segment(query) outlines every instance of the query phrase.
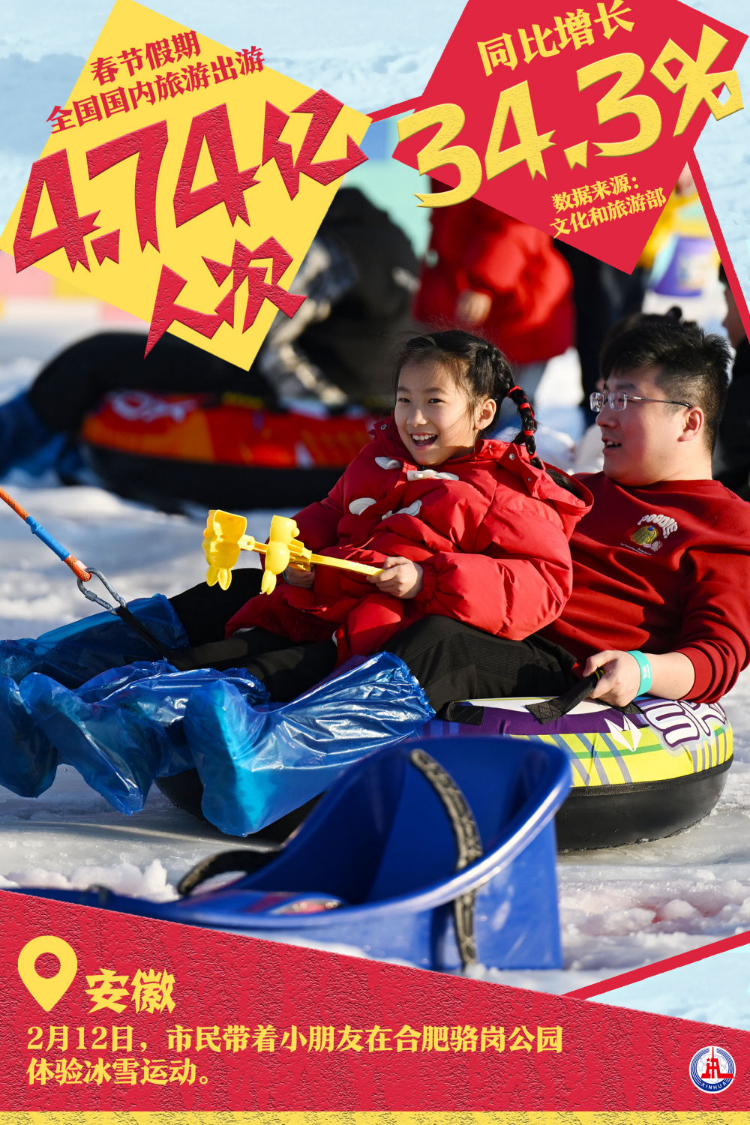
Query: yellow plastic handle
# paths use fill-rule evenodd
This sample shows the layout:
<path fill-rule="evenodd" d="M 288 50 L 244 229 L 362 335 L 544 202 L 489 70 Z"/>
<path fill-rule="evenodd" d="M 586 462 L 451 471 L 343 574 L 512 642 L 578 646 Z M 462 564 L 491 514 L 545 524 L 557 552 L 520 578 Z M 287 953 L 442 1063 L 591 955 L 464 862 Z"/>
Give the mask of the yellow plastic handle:
<path fill-rule="evenodd" d="M 313 564 L 327 566 L 367 575 L 381 574 L 381 569 L 361 563 L 312 554 L 297 537 L 300 530 L 293 519 L 276 515 L 272 518 L 268 544 L 261 544 L 246 533 L 247 518 L 220 510 L 210 510 L 203 538 L 203 549 L 209 566 L 206 580 L 209 585 L 219 584 L 225 591 L 231 583 L 232 571 L 242 550 L 251 550 L 265 555 L 265 566 L 260 590 L 268 595 L 275 589 L 277 578 L 289 565 L 308 572 Z"/>
<path fill-rule="evenodd" d="M 316 565 L 325 565 L 358 573 L 369 576 L 380 574 L 382 569 L 358 562 L 316 555 L 311 555 L 310 562 Z"/>

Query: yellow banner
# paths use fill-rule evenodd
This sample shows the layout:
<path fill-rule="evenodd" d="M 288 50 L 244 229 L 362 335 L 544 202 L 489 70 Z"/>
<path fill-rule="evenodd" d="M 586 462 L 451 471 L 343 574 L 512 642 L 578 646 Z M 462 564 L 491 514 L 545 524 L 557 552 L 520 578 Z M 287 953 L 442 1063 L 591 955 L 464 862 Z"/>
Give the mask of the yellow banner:
<path fill-rule="evenodd" d="M 31 265 L 152 323 L 149 348 L 166 330 L 247 369 L 279 309 L 291 317 L 303 298 L 287 292 L 346 171 L 366 159 L 358 146 L 371 120 L 322 91 L 312 90 L 266 66 L 256 44 L 232 50 L 131 0 L 118 0 L 69 98 L 50 114 L 51 135 L 0 240 L 0 247 L 15 256 L 17 270 Z"/>

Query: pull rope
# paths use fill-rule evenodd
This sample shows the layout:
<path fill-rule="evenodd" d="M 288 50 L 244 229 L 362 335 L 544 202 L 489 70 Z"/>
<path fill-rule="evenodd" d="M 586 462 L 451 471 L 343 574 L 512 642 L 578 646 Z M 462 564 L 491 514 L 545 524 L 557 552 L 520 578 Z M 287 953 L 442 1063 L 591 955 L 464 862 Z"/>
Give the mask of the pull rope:
<path fill-rule="evenodd" d="M 88 582 L 92 576 L 89 570 L 72 554 L 62 545 L 36 520 L 4 489 L 0 487 L 0 497 L 29 527 L 32 533 L 48 546 L 71 570 L 76 576 L 80 586 L 82 582 Z"/>
<path fill-rule="evenodd" d="M 159 655 L 168 660 L 181 670 L 192 669 L 195 665 L 192 658 L 178 650 L 172 650 L 163 645 L 130 610 L 122 597 L 110 583 L 102 572 L 94 568 L 87 568 L 61 544 L 4 489 L 0 486 L 0 497 L 29 527 L 32 533 L 48 546 L 70 569 L 76 575 L 78 588 L 86 599 L 96 604 L 114 615 L 119 617 L 153 647 Z M 85 585 L 95 576 L 100 582 L 112 601 L 107 601 Z"/>

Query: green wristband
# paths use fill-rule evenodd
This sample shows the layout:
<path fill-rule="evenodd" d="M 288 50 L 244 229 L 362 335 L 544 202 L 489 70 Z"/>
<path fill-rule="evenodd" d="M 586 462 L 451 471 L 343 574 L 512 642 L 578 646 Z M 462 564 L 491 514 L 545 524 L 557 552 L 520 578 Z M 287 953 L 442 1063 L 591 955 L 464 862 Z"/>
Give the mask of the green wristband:
<path fill-rule="evenodd" d="M 653 679 L 653 670 L 647 657 L 641 651 L 628 650 L 629 654 L 635 659 L 639 666 L 640 678 L 639 686 L 636 695 L 649 694 Z"/>

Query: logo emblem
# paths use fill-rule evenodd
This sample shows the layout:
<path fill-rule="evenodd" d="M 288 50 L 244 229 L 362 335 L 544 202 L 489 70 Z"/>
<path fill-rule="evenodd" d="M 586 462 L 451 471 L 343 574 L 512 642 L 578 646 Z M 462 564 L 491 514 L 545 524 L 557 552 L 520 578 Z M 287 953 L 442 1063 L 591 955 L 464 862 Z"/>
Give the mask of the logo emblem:
<path fill-rule="evenodd" d="M 649 545 L 655 542 L 659 535 L 659 530 L 654 524 L 647 524 L 637 528 L 631 535 L 631 541 L 641 545 Z"/>
<path fill-rule="evenodd" d="M 677 522 L 672 517 L 658 513 L 651 513 L 642 517 L 638 522 L 628 533 L 628 539 L 630 543 L 641 549 L 641 553 L 658 551 L 671 534 L 679 529 Z"/>
<path fill-rule="evenodd" d="M 704 1092 L 715 1093 L 725 1090 L 735 1079 L 735 1064 L 731 1055 L 725 1050 L 717 1046 L 712 1045 L 699 1050 L 692 1058 L 689 1071 L 691 1080 L 696 1087 Z"/>

